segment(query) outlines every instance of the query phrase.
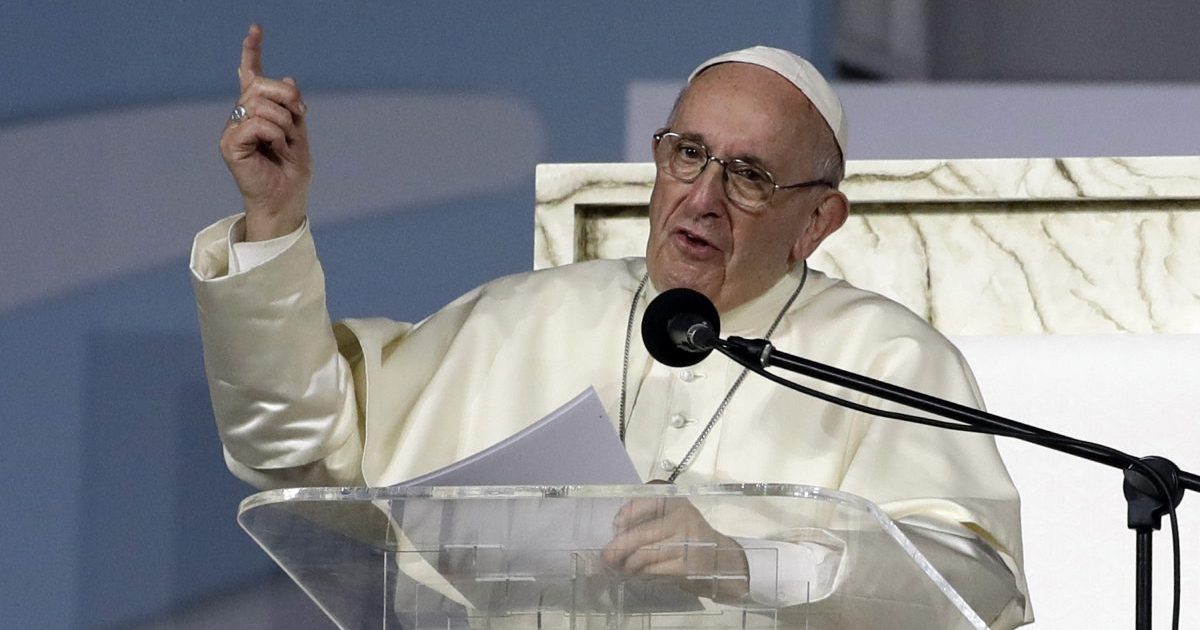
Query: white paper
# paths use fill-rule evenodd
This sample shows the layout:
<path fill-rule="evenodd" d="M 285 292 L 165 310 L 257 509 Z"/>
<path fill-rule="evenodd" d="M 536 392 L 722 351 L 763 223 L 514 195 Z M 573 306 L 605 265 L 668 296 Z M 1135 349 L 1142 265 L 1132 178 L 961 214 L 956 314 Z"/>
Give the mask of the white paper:
<path fill-rule="evenodd" d="M 423 486 L 535 485 L 540 486 L 638 484 L 642 482 L 601 403 L 594 389 L 589 387 L 567 403 L 532 425 L 484 450 L 437 470 L 401 483 L 396 487 Z"/>
<path fill-rule="evenodd" d="M 594 389 L 588 388 L 546 417 L 490 447 L 433 472 L 402 482 L 398 487 L 433 486 L 550 486 L 636 484 L 642 483 Z M 543 499 L 528 496 L 514 500 L 498 496 L 455 501 L 405 501 L 401 519 L 408 538 L 420 549 L 481 546 L 512 550 L 581 549 L 601 550 L 614 536 L 613 518 L 624 501 L 618 498 L 577 501 L 551 497 Z"/>
<path fill-rule="evenodd" d="M 558 497 L 509 499 L 498 496 L 452 501 L 411 499 L 396 505 L 392 514 L 407 539 L 472 605 L 496 614 L 568 605 L 574 596 L 573 579 L 582 569 L 599 587 L 609 583 L 602 577 L 615 578 L 599 563 L 599 553 L 614 537 L 613 517 L 625 501 L 619 498 L 580 500 Z M 398 487 L 433 486 L 554 486 L 642 484 L 641 480 L 593 388 L 588 388 L 546 417 L 490 447 L 433 472 L 402 482 Z M 635 581 L 626 584 L 626 610 L 695 610 L 699 600 L 668 584 L 642 584 Z"/>

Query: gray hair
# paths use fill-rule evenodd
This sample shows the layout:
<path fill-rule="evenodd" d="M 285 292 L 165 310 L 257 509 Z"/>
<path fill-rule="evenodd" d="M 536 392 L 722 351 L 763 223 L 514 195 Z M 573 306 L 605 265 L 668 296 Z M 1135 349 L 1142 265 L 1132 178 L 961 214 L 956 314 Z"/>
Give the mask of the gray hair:
<path fill-rule="evenodd" d="M 830 182 L 834 188 L 838 187 L 844 179 L 845 173 L 845 164 L 844 155 L 833 139 L 832 132 L 824 135 L 817 150 L 814 160 L 817 172 L 817 178 Z"/>

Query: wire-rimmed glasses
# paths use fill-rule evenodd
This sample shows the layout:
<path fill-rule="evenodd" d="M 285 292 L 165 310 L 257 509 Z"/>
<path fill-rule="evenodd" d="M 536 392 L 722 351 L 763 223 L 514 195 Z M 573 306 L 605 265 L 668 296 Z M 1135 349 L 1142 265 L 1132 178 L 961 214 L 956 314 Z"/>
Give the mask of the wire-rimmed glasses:
<path fill-rule="evenodd" d="M 746 210 L 755 211 L 762 209 L 770 202 L 776 190 L 805 188 L 817 186 L 835 187 L 833 183 L 823 178 L 789 185 L 778 185 L 771 174 L 763 168 L 739 158 L 724 160 L 711 155 L 708 149 L 703 143 L 668 130 L 663 130 L 654 134 L 655 145 L 654 150 L 656 165 L 670 176 L 686 183 L 695 181 L 710 162 L 715 161 L 724 169 L 723 181 L 725 193 L 733 203 Z"/>

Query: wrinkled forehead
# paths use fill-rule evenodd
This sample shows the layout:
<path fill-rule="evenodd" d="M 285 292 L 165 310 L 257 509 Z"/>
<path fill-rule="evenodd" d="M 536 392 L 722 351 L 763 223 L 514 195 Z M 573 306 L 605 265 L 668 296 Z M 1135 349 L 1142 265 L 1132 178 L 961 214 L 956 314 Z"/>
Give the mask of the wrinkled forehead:
<path fill-rule="evenodd" d="M 767 69 L 742 63 L 726 63 L 709 69 L 693 79 L 680 95 L 670 123 L 672 130 L 690 136 L 731 157 L 756 157 L 776 165 L 782 160 L 793 161 L 812 152 L 824 142 L 834 142 L 826 124 L 805 94 L 789 82 Z"/>
<path fill-rule="evenodd" d="M 737 103 L 742 107 L 752 107 L 758 110 L 768 110 L 775 114 L 787 114 L 793 116 L 804 113 L 811 113 L 816 120 L 823 124 L 824 120 L 805 93 L 770 69 L 750 64 L 732 62 L 717 65 L 706 69 L 692 78 L 681 93 L 681 99 L 689 95 L 694 99 L 700 98 L 706 99 L 715 98 Z"/>
<path fill-rule="evenodd" d="M 807 60 L 789 51 L 765 46 L 755 46 L 750 48 L 729 52 L 710 59 L 699 65 L 689 77 L 689 84 L 712 69 L 732 64 L 744 64 L 756 66 L 769 70 L 788 82 L 803 94 L 824 123 L 841 153 L 845 156 L 848 137 L 848 126 L 840 101 L 832 88 L 818 70 Z"/>

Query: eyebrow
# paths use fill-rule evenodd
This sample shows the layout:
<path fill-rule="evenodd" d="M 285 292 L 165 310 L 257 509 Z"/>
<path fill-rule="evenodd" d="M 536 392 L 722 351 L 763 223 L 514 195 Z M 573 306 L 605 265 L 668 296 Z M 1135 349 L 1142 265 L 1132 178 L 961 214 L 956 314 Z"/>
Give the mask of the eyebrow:
<path fill-rule="evenodd" d="M 762 158 L 753 154 L 745 154 L 743 155 L 736 155 L 723 159 L 732 160 L 738 160 L 758 167 L 769 172 Z M 708 144 L 702 133 L 691 133 L 679 131 L 672 129 L 669 130 L 677 134 L 682 138 L 699 142 L 704 145 L 705 149 L 709 151 Z"/>

